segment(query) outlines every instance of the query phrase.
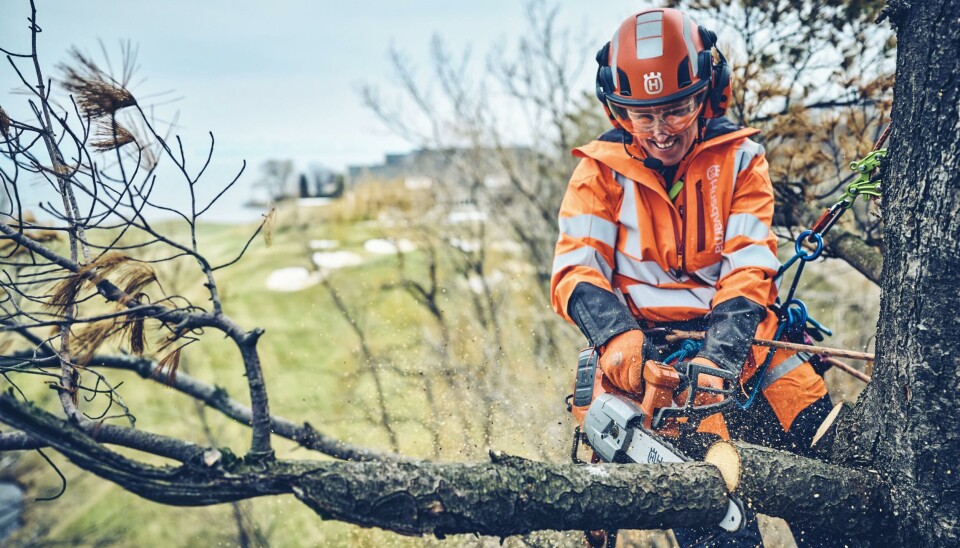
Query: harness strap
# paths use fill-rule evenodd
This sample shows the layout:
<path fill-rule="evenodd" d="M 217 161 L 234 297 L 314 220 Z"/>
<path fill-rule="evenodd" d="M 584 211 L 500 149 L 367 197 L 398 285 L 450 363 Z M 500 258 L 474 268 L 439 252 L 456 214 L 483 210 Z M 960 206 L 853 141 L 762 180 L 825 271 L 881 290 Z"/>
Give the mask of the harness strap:
<path fill-rule="evenodd" d="M 810 359 L 813 355 L 803 352 L 798 352 L 783 362 L 772 368 L 768 369 L 760 385 L 760 390 L 763 391 L 775 382 Z"/>

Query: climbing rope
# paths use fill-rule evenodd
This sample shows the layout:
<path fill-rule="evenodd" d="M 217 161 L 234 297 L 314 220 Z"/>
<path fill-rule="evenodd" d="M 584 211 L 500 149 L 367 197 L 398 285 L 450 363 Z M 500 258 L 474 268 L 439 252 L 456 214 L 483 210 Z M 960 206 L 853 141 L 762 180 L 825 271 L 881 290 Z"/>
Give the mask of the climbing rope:
<path fill-rule="evenodd" d="M 831 336 L 833 332 L 810 317 L 806 305 L 794 296 L 806 263 L 820 257 L 824 247 L 823 237 L 834 225 L 843 213 L 853 206 L 858 196 L 865 201 L 881 196 L 881 183 L 879 170 L 887 152 L 887 148 L 880 148 L 889 133 L 889 125 L 875 145 L 873 150 L 862 159 L 850 163 L 850 168 L 858 174 L 856 178 L 846 186 L 845 191 L 834 205 L 826 210 L 810 230 L 806 230 L 798 235 L 794 243 L 795 253 L 778 271 L 774 278 L 778 279 L 795 264 L 799 263 L 786 298 L 779 307 L 779 324 L 773 340 L 778 341 L 785 336 L 789 339 L 801 340 L 807 332 L 822 340 L 822 335 Z M 767 353 L 763 363 L 758 367 L 753 387 L 745 402 L 737 404 L 744 410 L 749 409 L 759 392 L 767 371 L 777 349 L 772 346 Z M 806 242 L 815 246 L 812 251 L 802 246 Z"/>

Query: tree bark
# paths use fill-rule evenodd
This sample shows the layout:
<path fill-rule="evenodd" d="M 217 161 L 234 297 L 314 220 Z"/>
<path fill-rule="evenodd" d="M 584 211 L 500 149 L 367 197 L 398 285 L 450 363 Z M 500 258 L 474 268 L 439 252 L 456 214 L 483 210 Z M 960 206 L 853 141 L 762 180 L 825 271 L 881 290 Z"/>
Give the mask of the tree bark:
<path fill-rule="evenodd" d="M 960 98 L 960 57 L 957 39 L 960 34 L 960 3 L 953 0 L 919 1 L 889 1 L 886 13 L 897 28 L 898 54 L 888 172 L 884 184 L 885 255 L 883 263 L 881 308 L 873 382 L 867 387 L 852 414 L 841 425 L 835 446 L 835 461 L 872 466 L 895 488 L 892 494 L 893 510 L 898 517 L 894 533 L 875 538 L 877 543 L 906 546 L 960 545 L 960 431 L 954 425 L 960 410 L 960 335 L 957 330 L 960 314 L 960 144 L 958 109 Z"/>
<path fill-rule="evenodd" d="M 433 463 L 305 461 L 244 462 L 223 450 L 209 450 L 179 467 L 158 467 L 134 461 L 106 448 L 75 427 L 42 410 L 7 394 L 0 396 L 0 418 L 56 449 L 78 466 L 143 497 L 164 504 L 188 506 L 216 504 L 267 495 L 292 493 L 323 517 L 410 534 L 433 534 L 476 533 L 501 537 L 546 529 L 632 528 L 651 529 L 719 522 L 726 509 L 726 491 L 718 469 L 706 463 L 688 463 L 666 466 L 548 464 L 496 454 L 488 464 L 443 464 Z"/>
<path fill-rule="evenodd" d="M 349 463 L 345 466 L 326 467 L 301 478 L 292 489 L 297 497 L 324 518 L 348 521 L 365 526 L 375 526 L 406 534 L 427 534 L 441 535 L 470 532 L 500 537 L 547 529 L 587 530 L 592 529 L 658 529 L 720 522 L 726 506 L 724 483 L 715 467 L 700 462 L 666 466 L 548 464 L 514 457 L 495 458 L 491 464 L 467 464 Z"/>

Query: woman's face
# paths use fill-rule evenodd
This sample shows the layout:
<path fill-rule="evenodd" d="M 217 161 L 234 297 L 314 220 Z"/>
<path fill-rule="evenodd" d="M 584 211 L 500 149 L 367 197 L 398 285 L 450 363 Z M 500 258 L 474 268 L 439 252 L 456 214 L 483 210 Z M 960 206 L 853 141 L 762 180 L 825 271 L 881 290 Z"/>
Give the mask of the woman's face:
<path fill-rule="evenodd" d="M 692 124 L 681 132 L 676 134 L 668 133 L 662 125 L 658 125 L 653 133 L 634 136 L 638 143 L 646 152 L 648 156 L 661 161 L 664 166 L 673 166 L 679 164 L 694 143 L 698 129 L 697 124 Z"/>
<path fill-rule="evenodd" d="M 635 142 L 647 152 L 648 156 L 658 159 L 666 166 L 672 166 L 678 164 L 690 149 L 696 138 L 698 129 L 696 122 L 703 107 L 705 92 L 699 92 L 693 95 L 668 104 L 653 106 L 626 106 L 611 104 L 612 111 L 624 129 L 633 135 Z"/>

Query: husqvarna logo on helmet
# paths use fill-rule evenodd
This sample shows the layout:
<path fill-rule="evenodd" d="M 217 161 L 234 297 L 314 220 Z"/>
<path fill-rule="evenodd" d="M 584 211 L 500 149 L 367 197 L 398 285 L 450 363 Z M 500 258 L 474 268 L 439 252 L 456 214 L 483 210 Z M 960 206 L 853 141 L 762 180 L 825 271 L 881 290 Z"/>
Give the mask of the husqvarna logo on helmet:
<path fill-rule="evenodd" d="M 663 73 L 657 72 L 653 72 L 644 74 L 644 88 L 646 93 L 650 95 L 655 95 L 660 94 L 663 90 L 663 83 L 661 75 Z"/>

